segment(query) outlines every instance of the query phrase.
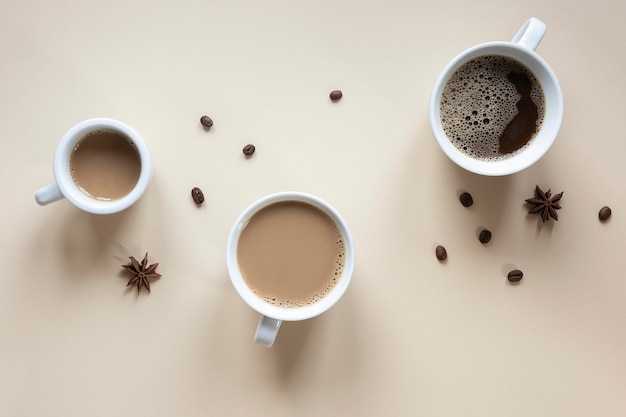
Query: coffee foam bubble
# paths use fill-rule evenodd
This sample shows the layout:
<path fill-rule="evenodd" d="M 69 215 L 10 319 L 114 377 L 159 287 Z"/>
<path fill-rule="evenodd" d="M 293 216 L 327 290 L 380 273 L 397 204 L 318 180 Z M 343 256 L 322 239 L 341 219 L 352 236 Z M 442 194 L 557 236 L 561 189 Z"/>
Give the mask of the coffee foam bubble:
<path fill-rule="evenodd" d="M 499 153 L 499 139 L 506 127 L 518 113 L 516 105 L 521 97 L 513 83 L 506 78 L 511 72 L 526 73 L 532 84 L 531 99 L 537 105 L 539 116 L 537 123 L 537 131 L 539 131 L 545 112 L 545 103 L 544 94 L 539 82 L 532 72 L 516 60 L 503 56 L 489 55 L 476 58 L 461 66 L 451 77 L 444 88 L 441 98 L 440 115 L 444 132 L 457 149 L 468 155 L 477 159 L 492 161 L 506 159 L 524 150 L 528 144 L 513 153 L 505 154 Z"/>
<path fill-rule="evenodd" d="M 338 255 L 334 267 L 333 274 L 329 279 L 324 288 L 317 293 L 304 299 L 285 299 L 277 298 L 267 294 L 263 295 L 258 291 L 253 288 L 251 288 L 255 294 L 268 303 L 283 308 L 298 308 L 312 305 L 320 301 L 332 292 L 343 273 L 345 265 L 345 245 L 343 237 L 336 225 L 333 225 L 337 234 L 337 241 Z"/>

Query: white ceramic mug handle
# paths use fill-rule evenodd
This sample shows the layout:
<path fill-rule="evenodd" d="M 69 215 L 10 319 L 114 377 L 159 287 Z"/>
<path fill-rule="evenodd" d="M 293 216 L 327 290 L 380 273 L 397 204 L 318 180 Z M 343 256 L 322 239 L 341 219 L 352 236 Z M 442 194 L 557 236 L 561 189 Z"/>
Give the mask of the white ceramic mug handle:
<path fill-rule="evenodd" d="M 39 205 L 44 205 L 60 200 L 64 197 L 59 188 L 56 182 L 54 182 L 40 189 L 35 193 L 35 199 Z"/>
<path fill-rule="evenodd" d="M 531 17 L 520 29 L 514 37 L 511 42 L 535 51 L 542 39 L 545 33 L 547 28 L 546 24 L 537 18 Z"/>
<path fill-rule="evenodd" d="M 282 321 L 261 315 L 259 320 L 254 339 L 255 343 L 268 347 L 272 346 L 275 340 Z"/>

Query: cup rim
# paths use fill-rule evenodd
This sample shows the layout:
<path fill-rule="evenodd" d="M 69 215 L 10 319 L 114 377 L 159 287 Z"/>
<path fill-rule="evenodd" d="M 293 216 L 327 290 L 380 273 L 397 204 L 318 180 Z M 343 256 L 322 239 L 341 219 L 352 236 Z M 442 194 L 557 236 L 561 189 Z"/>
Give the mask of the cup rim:
<path fill-rule="evenodd" d="M 291 191 L 286 191 L 267 195 L 250 204 L 238 217 L 232 227 L 228 237 L 226 253 L 226 262 L 230 280 L 240 297 L 253 309 L 263 315 L 277 320 L 288 321 L 297 321 L 311 318 L 323 313 L 333 306 L 343 295 L 351 282 L 354 269 L 355 258 L 354 243 L 346 222 L 336 209 L 320 198 L 307 193 Z M 315 303 L 301 307 L 283 308 L 270 304 L 259 297 L 247 286 L 241 274 L 237 260 L 237 247 L 241 232 L 253 215 L 263 208 L 275 203 L 293 201 L 307 203 L 323 211 L 334 221 L 343 237 L 345 252 L 345 262 L 343 272 L 340 278 L 331 292 Z"/>
<path fill-rule="evenodd" d="M 92 118 L 76 124 L 65 133 L 56 149 L 54 160 L 54 175 L 56 183 L 64 197 L 81 210 L 95 214 L 110 214 L 122 211 L 134 204 L 142 196 L 150 181 L 152 173 L 152 164 L 149 151 L 140 134 L 130 126 L 118 120 L 107 118 Z M 134 188 L 125 196 L 119 199 L 107 201 L 94 199 L 88 196 L 76 186 L 69 170 L 69 162 L 72 151 L 78 142 L 87 134 L 94 131 L 107 129 L 117 131 L 132 141 L 138 152 L 141 164 L 140 176 Z"/>
<path fill-rule="evenodd" d="M 547 62 L 535 52 L 523 46 L 510 42 L 503 42 L 498 41 L 484 43 L 468 48 L 450 61 L 439 75 L 432 92 L 430 103 L 430 122 L 433 133 L 440 147 L 448 157 L 459 166 L 471 172 L 487 176 L 503 176 L 522 171 L 532 165 L 545 155 L 556 139 L 562 122 L 563 114 L 563 100 L 562 91 L 557 76 Z M 546 102 L 546 109 L 550 109 L 550 117 L 545 118 L 541 130 L 532 140 L 531 145 L 533 152 L 526 150 L 509 158 L 499 161 L 485 161 L 473 158 L 465 154 L 455 147 L 443 130 L 440 117 L 440 104 L 442 91 L 448 80 L 459 67 L 470 60 L 483 55 L 503 55 L 519 61 L 531 70 L 539 80 L 543 89 Z"/>

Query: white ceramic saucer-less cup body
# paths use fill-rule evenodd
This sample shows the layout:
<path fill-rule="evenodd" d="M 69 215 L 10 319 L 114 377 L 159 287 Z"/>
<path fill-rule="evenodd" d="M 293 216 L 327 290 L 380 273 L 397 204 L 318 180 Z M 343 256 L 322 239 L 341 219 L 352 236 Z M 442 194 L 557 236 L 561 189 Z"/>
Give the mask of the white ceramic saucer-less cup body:
<path fill-rule="evenodd" d="M 546 27 L 544 23 L 535 18 L 531 18 L 522 27 L 511 42 L 489 42 L 472 47 L 462 53 L 449 63 L 440 75 L 436 83 L 431 97 L 430 108 L 430 117 L 432 130 L 439 145 L 444 152 L 453 162 L 467 170 L 479 174 L 489 176 L 499 176 L 512 174 L 520 171 L 534 164 L 549 150 L 556 138 L 563 118 L 563 100 L 562 91 L 558 80 L 554 72 L 543 58 L 534 51 L 545 34 Z M 479 56 L 496 55 L 509 57 L 523 64 L 534 74 L 543 88 L 545 99 L 545 116 L 540 130 L 531 141 L 526 149 L 506 159 L 495 161 L 480 160 L 469 156 L 455 147 L 443 130 L 440 114 L 441 95 L 448 80 L 460 67 L 469 61 Z"/>
<path fill-rule="evenodd" d="M 226 253 L 226 262 L 230 279 L 235 289 L 244 301 L 252 308 L 261 314 L 255 337 L 255 342 L 269 347 L 273 344 L 279 328 L 282 321 L 295 321 L 308 319 L 323 313 L 333 306 L 343 295 L 349 286 L 354 269 L 355 253 L 353 240 L 345 220 L 333 207 L 318 197 L 300 192 L 281 192 L 266 196 L 256 201 L 243 211 L 234 224 L 228 238 Z M 270 304 L 254 293 L 246 284 L 241 274 L 237 259 L 237 248 L 240 236 L 242 231 L 253 216 L 261 209 L 275 203 L 293 201 L 306 203 L 318 208 L 328 215 L 336 224 L 343 238 L 345 250 L 345 261 L 343 272 L 333 290 L 320 300 L 313 304 L 296 308 L 283 308 Z"/>
<path fill-rule="evenodd" d="M 54 157 L 53 167 L 55 182 L 37 191 L 35 195 L 36 201 L 42 206 L 64 198 L 83 211 L 95 214 L 113 214 L 124 210 L 134 204 L 144 193 L 150 181 L 152 173 L 152 160 L 148 149 L 141 135 L 128 125 L 114 119 L 102 118 L 94 118 L 79 123 L 66 132 L 57 146 Z M 134 188 L 123 198 L 105 201 L 92 198 L 79 189 L 72 178 L 70 171 L 70 157 L 78 142 L 89 133 L 101 130 L 112 130 L 123 134 L 135 147 L 139 155 L 141 166 L 140 176 Z"/>

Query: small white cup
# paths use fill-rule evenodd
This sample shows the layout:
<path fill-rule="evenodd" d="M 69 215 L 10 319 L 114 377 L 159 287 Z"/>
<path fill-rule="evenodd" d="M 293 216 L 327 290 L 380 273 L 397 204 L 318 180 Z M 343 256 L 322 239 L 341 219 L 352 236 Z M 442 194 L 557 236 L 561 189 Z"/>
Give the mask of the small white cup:
<path fill-rule="evenodd" d="M 342 297 L 349 285 L 354 269 L 355 251 L 352 237 L 346 223 L 339 213 L 330 205 L 318 197 L 309 194 L 298 192 L 280 192 L 263 197 L 252 204 L 238 217 L 229 234 L 226 251 L 226 263 L 231 282 L 242 299 L 252 308 L 261 314 L 256 331 L 254 339 L 256 343 L 268 347 L 273 345 L 282 321 L 297 321 L 311 318 L 323 313 L 330 308 Z M 275 203 L 288 201 L 303 202 L 311 205 L 321 210 L 331 218 L 338 228 L 343 238 L 345 251 L 345 262 L 343 272 L 332 291 L 314 304 L 292 308 L 283 308 L 269 303 L 254 293 L 245 282 L 241 274 L 237 258 L 237 248 L 241 232 L 253 216 L 263 208 Z"/>
<path fill-rule="evenodd" d="M 530 18 L 519 30 L 511 42 L 489 42 L 472 47 L 460 54 L 446 66 L 436 82 L 430 101 L 430 121 L 435 138 L 446 155 L 458 165 L 469 171 L 486 176 L 499 176 L 512 174 L 520 171 L 530 166 L 540 159 L 550 148 L 557 136 L 563 118 L 563 100 L 562 91 L 556 75 L 544 59 L 535 52 L 546 31 L 546 25 L 537 18 Z M 541 127 L 526 149 L 506 159 L 493 161 L 480 160 L 469 156 L 457 149 L 447 136 L 443 129 L 440 114 L 440 106 L 442 93 L 450 77 L 463 65 L 469 61 L 479 56 L 496 55 L 509 57 L 521 63 L 529 69 L 536 77 L 543 89 L 545 98 L 545 116 Z"/>
<path fill-rule="evenodd" d="M 65 198 L 81 210 L 95 214 L 110 214 L 122 211 L 134 204 L 144 193 L 150 181 L 152 172 L 152 163 L 148 149 L 139 133 L 126 124 L 116 120 L 104 118 L 95 118 L 78 123 L 65 133 L 56 149 L 53 162 L 53 167 L 55 182 L 35 192 L 35 198 L 38 204 L 45 205 Z M 113 130 L 125 136 L 136 148 L 140 158 L 141 168 L 139 178 L 134 188 L 125 196 L 119 199 L 105 201 L 92 198 L 82 191 L 73 180 L 70 170 L 70 159 L 72 152 L 80 140 L 90 133 L 98 130 Z"/>

